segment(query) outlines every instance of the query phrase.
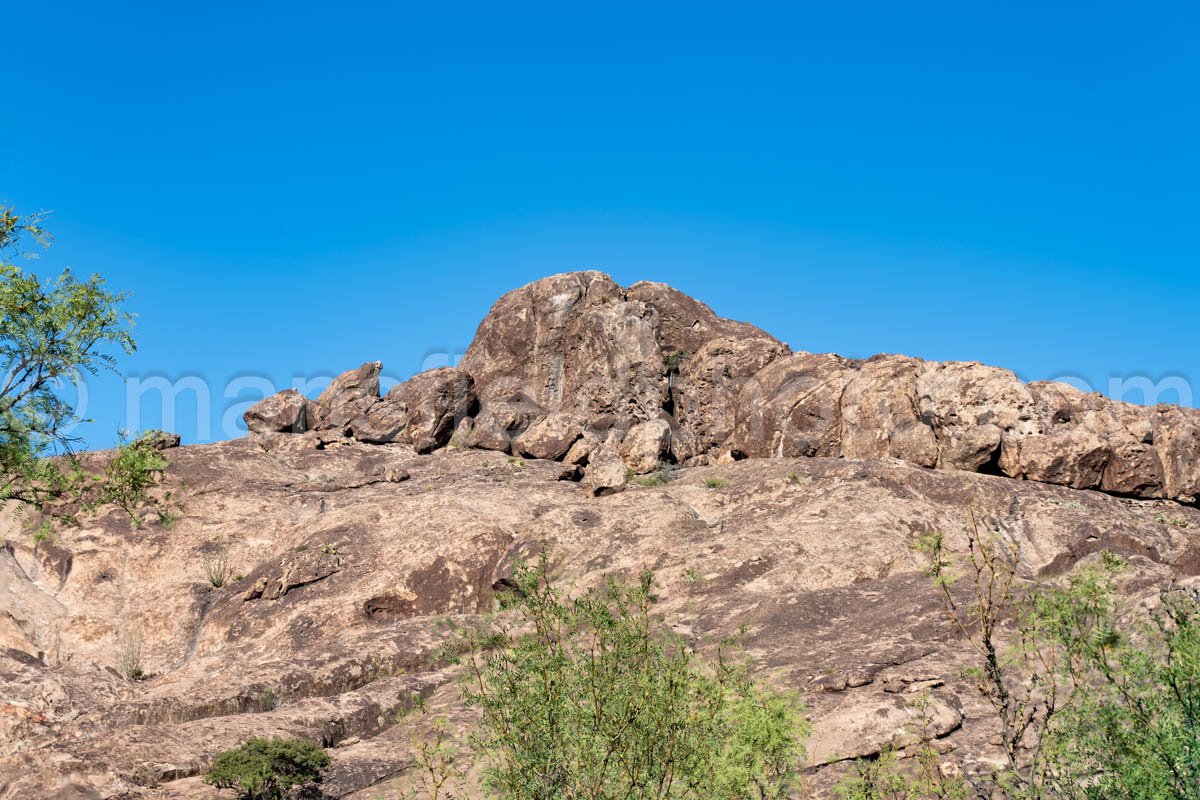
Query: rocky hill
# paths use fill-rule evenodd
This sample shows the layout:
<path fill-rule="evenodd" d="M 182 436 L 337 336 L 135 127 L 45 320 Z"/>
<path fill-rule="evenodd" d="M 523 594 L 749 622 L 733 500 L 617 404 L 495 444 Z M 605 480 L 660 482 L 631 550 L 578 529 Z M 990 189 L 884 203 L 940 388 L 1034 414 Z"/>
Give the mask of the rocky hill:
<path fill-rule="evenodd" d="M 1055 383 L 1022 383 L 1002 368 L 883 355 L 862 361 L 796 351 L 752 325 L 718 318 L 707 306 L 659 283 L 620 287 L 604 274 L 585 271 L 546 278 L 503 296 L 486 317 L 460 366 L 424 372 L 380 397 L 378 362 L 344 373 L 316 400 L 285 391 L 247 411 L 248 438 L 219 444 L 169 449 L 165 485 L 182 503 L 174 525 L 136 527 L 116 508 L 34 541 L 38 519 L 6 511 L 0 576 L 0 798 L 213 797 L 197 778 L 216 753 L 255 735 L 304 736 L 329 747 L 334 760 L 324 791 L 334 798 L 396 797 L 426 715 L 408 713 L 416 697 L 467 728 L 445 649 L 448 622 L 484 614 L 513 563 L 549 547 L 555 578 L 583 588 L 606 574 L 656 570 L 665 622 L 701 646 L 741 627 L 760 676 L 803 692 L 814 724 L 805 781 L 817 797 L 853 760 L 904 740 L 915 694 L 929 691 L 938 746 L 964 771 L 995 758 L 988 711 L 958 673 L 972 653 L 947 621 L 912 543 L 935 529 L 962 549 L 968 512 L 1019 550 L 1026 576 L 1053 579 L 1108 548 L 1131 562 L 1121 587 L 1135 600 L 1169 579 L 1187 581 L 1200 572 L 1200 411 L 1117 403 Z M 228 583 L 216 590 L 207 575 L 227 562 Z M 124 676 L 135 663 L 146 676 L 133 682 Z"/>

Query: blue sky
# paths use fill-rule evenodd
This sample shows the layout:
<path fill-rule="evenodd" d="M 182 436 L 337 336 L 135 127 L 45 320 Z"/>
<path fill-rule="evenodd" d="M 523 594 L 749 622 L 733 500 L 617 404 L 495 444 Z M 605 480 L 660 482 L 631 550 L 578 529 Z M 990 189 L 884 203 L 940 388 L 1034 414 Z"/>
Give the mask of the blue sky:
<path fill-rule="evenodd" d="M 644 278 L 669 282 L 729 316 L 755 322 L 799 349 L 863 356 L 885 351 L 1000 364 L 1030 380 L 1071 375 L 1107 392 L 1110 379 L 1149 378 L 1160 400 L 1189 399 L 1170 379 L 1200 379 L 1195 322 L 1200 311 L 1200 103 L 1200 5 L 1189 3 L 948 3 L 522 4 L 51 2 L 5 8 L 6 91 L 0 151 L 0 199 L 25 211 L 50 208 L 57 242 L 36 268 L 102 272 L 114 287 L 132 289 L 141 350 L 121 363 L 130 378 L 203 379 L 213 394 L 207 427 L 185 395 L 174 424 L 188 442 L 223 437 L 221 419 L 235 401 L 255 398 L 252 380 L 232 399 L 222 395 L 234 378 L 258 375 L 281 387 L 378 358 L 399 378 L 466 348 L 480 318 L 502 292 L 549 273 L 600 268 L 627 284 Z M 123 385 L 111 377 L 89 384 L 87 441 L 101 447 L 130 422 Z M 161 424 L 152 398 L 136 415 L 143 428 Z"/>

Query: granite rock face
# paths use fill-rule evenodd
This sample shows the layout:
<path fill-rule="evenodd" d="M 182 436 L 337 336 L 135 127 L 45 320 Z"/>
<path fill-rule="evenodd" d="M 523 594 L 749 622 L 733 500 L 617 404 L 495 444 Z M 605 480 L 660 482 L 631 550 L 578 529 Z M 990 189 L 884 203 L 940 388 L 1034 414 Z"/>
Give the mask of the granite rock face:
<path fill-rule="evenodd" d="M 8 545 L 0 551 L 0 645 L 0 797 L 212 798 L 198 776 L 216 753 L 255 735 L 303 736 L 328 745 L 335 760 L 325 790 L 331 796 L 363 800 L 400 791 L 419 715 L 403 713 L 415 693 L 462 731 L 470 728 L 471 712 L 459 703 L 455 667 L 444 660 L 448 615 L 467 620 L 494 608 L 493 589 L 515 562 L 549 547 L 556 578 L 578 589 L 653 567 L 667 625 L 709 642 L 745 627 L 756 670 L 803 694 L 814 724 L 807 781 L 819 798 L 851 759 L 903 744 L 911 701 L 928 693 L 938 743 L 964 771 L 995 757 L 989 711 L 960 672 L 974 653 L 947 621 L 912 543 L 925 532 L 944 531 L 949 548 L 962 552 L 966 508 L 1020 548 L 1027 577 L 1053 580 L 1108 548 L 1131 562 L 1121 584 L 1134 601 L 1168 580 L 1195 581 L 1200 569 L 1200 511 L 1168 500 L 1134 499 L 993 475 L 918 467 L 894 458 L 782 457 L 677 469 L 665 485 L 625 485 L 627 465 L 609 442 L 597 445 L 582 483 L 561 480 L 564 465 L 479 449 L 445 448 L 420 456 L 411 445 L 350 443 L 335 448 L 266 451 L 245 440 L 168 450 L 167 488 L 180 493 L 185 511 L 172 528 L 134 528 L 118 509 L 106 509 L 38 544 L 25 531 L 38 520 L 5 516 Z M 131 683 L 117 673 L 135 641 L 148 679 Z M 205 577 L 205 562 L 219 554 L 229 562 L 230 582 L 215 590 Z"/>
<path fill-rule="evenodd" d="M 796 351 L 752 326 L 719 318 L 706 306 L 658 283 L 622 288 L 599 272 L 555 276 L 511 292 L 493 307 L 460 366 L 421 373 L 380 397 L 378 361 L 345 373 L 315 400 L 284 391 L 247 411 L 248 438 L 214 445 L 169 447 L 164 482 L 183 510 L 173 527 L 134 527 L 119 508 L 104 507 L 48 538 L 31 536 L 43 520 L 10 507 L 0 512 L 0 798 L 212 798 L 199 777 L 216 754 L 253 736 L 302 736 L 328 747 L 334 761 L 323 789 L 327 796 L 360 800 L 401 793 L 424 720 L 446 716 L 453 731 L 469 731 L 473 717 L 458 699 L 458 668 L 446 658 L 447 617 L 467 622 L 495 613 L 496 593 L 515 563 L 549 549 L 554 578 L 577 590 L 653 568 L 664 623 L 701 643 L 742 631 L 755 669 L 804 696 L 813 724 L 805 782 L 820 799 L 852 760 L 906 744 L 916 698 L 925 704 L 931 733 L 953 769 L 971 772 L 997 757 L 993 716 L 962 672 L 975 653 L 946 618 L 913 542 L 940 530 L 951 553 L 963 554 L 967 513 L 1016 548 L 1025 580 L 1054 581 L 1110 550 L 1129 561 L 1120 586 L 1134 608 L 1166 583 L 1200 584 L 1200 417 L 1195 409 L 1125 405 L 1057 383 L 1023 383 L 1001 368 L 882 355 L 864 361 Z M 132 682 L 120 673 L 135 654 L 146 677 Z M 432 715 L 406 713 L 421 697 Z M 210 576 L 222 565 L 228 581 L 216 588 Z M 83 457 L 101 470 L 111 453 Z"/>

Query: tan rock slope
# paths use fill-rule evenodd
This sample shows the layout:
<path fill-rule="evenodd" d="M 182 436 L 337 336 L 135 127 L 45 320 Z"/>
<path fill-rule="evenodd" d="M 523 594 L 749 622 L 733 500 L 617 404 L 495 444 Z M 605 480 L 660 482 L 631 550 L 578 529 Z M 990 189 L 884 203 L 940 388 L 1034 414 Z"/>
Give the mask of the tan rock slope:
<path fill-rule="evenodd" d="M 946 621 L 911 546 L 921 534 L 940 529 L 960 548 L 968 510 L 1019 549 L 1029 577 L 1054 578 L 1107 548 L 1131 561 L 1124 589 L 1135 599 L 1166 579 L 1188 580 L 1200 570 L 1200 440 L 1195 409 L 1122 405 L 1054 383 L 1023 384 L 1003 369 L 885 355 L 864 361 L 797 352 L 752 326 L 719 318 L 708 307 L 661 284 L 618 285 L 598 272 L 549 277 L 503 296 L 486 318 L 460 367 L 426 372 L 380 396 L 378 362 L 346 373 L 315 401 L 290 391 L 268 398 L 245 415 L 252 435 L 233 442 L 168 450 L 167 486 L 184 499 L 175 525 L 136 528 L 115 508 L 35 544 L 30 535 L 39 520 L 6 512 L 0 554 L 0 798 L 213 797 L 197 778 L 215 753 L 254 735 L 305 736 L 329 746 L 335 761 L 324 791 L 333 798 L 395 797 L 409 767 L 412 738 L 428 717 L 406 713 L 416 694 L 467 728 L 445 652 L 447 620 L 487 612 L 495 585 L 516 561 L 549 546 L 556 577 L 582 588 L 608 573 L 653 568 L 660 579 L 664 621 L 700 645 L 742 627 L 761 676 L 804 691 L 814 724 L 807 783 L 817 797 L 851 760 L 904 738 L 915 694 L 930 691 L 939 743 L 966 770 L 994 756 L 987 713 L 957 672 L 971 655 Z M 214 590 L 205 574 L 227 561 L 230 583 Z M 136 657 L 149 678 L 130 682 L 119 673 Z M 626 483 L 627 472 L 658 474 L 650 486 Z"/>

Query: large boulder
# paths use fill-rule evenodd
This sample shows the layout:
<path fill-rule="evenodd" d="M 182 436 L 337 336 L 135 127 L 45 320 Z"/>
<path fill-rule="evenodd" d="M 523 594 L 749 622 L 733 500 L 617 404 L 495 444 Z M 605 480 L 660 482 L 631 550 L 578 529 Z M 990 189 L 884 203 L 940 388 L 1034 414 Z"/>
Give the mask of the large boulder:
<path fill-rule="evenodd" d="M 340 374 L 318 397 L 315 404 L 316 421 L 312 428 L 340 429 L 363 414 L 378 401 L 380 393 L 380 374 L 383 362 L 375 361 L 365 363 L 356 369 Z"/>
<path fill-rule="evenodd" d="M 307 411 L 309 402 L 297 389 L 288 389 L 265 398 L 252 406 L 242 415 L 250 433 L 301 433 L 308 429 Z"/>
<path fill-rule="evenodd" d="M 369 406 L 366 411 L 349 422 L 350 433 L 356 440 L 373 444 L 382 444 L 406 440 L 405 432 L 409 422 L 409 412 L 407 404 L 398 396 L 390 395 Z"/>
<path fill-rule="evenodd" d="M 561 459 L 583 435 L 583 427 L 577 416 L 560 412 L 555 412 L 541 418 L 513 441 L 513 449 L 519 454 L 538 459 Z"/>
<path fill-rule="evenodd" d="M 540 417 L 541 411 L 539 407 L 528 401 L 501 402 L 489 402 L 475 419 L 474 425 L 466 440 L 467 447 L 506 452 L 511 451 L 515 439 L 528 428 L 532 421 Z"/>
<path fill-rule="evenodd" d="M 729 439 L 737 421 L 738 397 L 747 384 L 768 365 L 788 354 L 788 347 L 755 328 L 741 336 L 722 336 L 702 343 L 693 351 L 679 348 L 668 355 L 670 408 L 681 427 L 693 437 L 692 448 L 698 455 L 718 449 Z M 681 333 L 679 341 L 688 341 L 687 333 Z"/>
<path fill-rule="evenodd" d="M 1200 495 L 1200 411 L 1172 406 L 1152 408 L 1122 403 L 1057 382 L 1023 383 L 1010 371 L 971 362 L 930 362 L 904 356 L 881 355 L 860 362 L 828 354 L 797 353 L 774 358 L 743 383 L 736 400 L 735 424 L 722 449 L 734 458 L 756 457 L 835 456 L 856 459 L 896 458 L 920 466 L 991 474 L 1144 498 L 1170 498 L 1193 504 Z M 693 401 L 684 391 L 675 406 L 686 410 Z M 720 431 L 720 424 L 707 427 L 708 432 Z"/>
<path fill-rule="evenodd" d="M 670 424 L 661 418 L 640 423 L 632 427 L 620 446 L 620 454 L 625 465 L 636 474 L 646 474 L 659 469 L 670 452 L 671 438 Z"/>
<path fill-rule="evenodd" d="M 841 401 L 845 388 L 854 374 L 854 362 L 833 354 L 796 353 L 772 361 L 744 385 L 738 395 L 734 432 L 726 442 L 726 449 L 737 458 L 756 457 L 841 456 Z"/>
<path fill-rule="evenodd" d="M 691 439 L 710 449 L 732 423 L 732 398 L 736 396 L 738 383 L 763 364 L 787 352 L 786 346 L 751 325 L 719 318 L 709 307 L 663 284 L 641 282 L 625 290 L 603 273 L 592 271 L 556 275 L 533 283 L 502 296 L 482 322 L 460 366 L 474 377 L 484 415 L 498 403 L 531 404 L 544 413 L 561 412 L 576 415 L 588 426 L 604 429 L 616 423 L 627 427 L 674 412 L 679 402 L 687 406 L 679 424 L 690 431 Z M 476 428 L 479 445 L 501 450 L 501 436 L 523 432 L 482 418 Z M 683 367 L 712 340 L 725 339 L 727 345 L 701 356 L 685 381 Z M 685 402 L 680 387 L 695 384 L 695 402 Z"/>
<path fill-rule="evenodd" d="M 591 454 L 582 482 L 583 489 L 590 496 L 597 497 L 615 494 L 624 491 L 626 486 L 628 470 L 620 454 L 610 446 L 602 445 Z"/>
<path fill-rule="evenodd" d="M 447 367 L 425 371 L 391 389 L 384 401 L 404 406 L 407 410 L 407 420 L 403 435 L 420 452 L 427 452 L 447 444 L 461 420 L 472 415 L 476 404 L 473 378 L 463 370 Z"/>

